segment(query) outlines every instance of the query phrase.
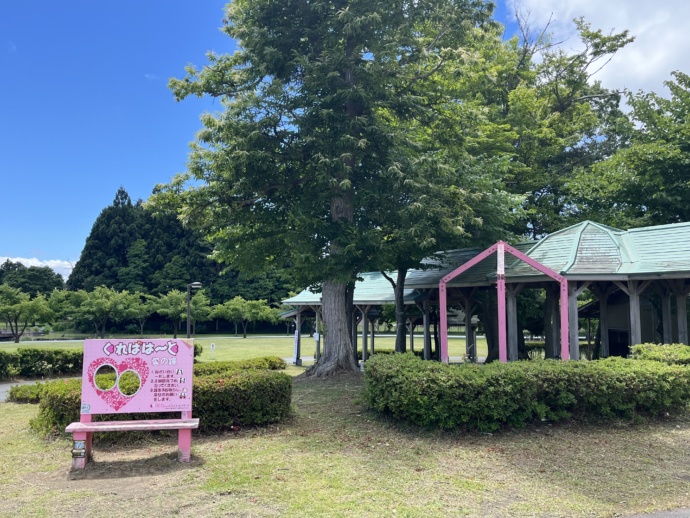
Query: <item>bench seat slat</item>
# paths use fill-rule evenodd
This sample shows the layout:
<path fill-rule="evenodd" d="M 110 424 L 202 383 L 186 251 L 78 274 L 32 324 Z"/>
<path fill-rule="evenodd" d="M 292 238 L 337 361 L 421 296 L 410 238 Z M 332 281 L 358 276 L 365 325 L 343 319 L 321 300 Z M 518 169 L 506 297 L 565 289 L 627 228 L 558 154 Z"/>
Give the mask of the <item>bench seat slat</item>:
<path fill-rule="evenodd" d="M 172 419 L 150 420 L 118 421 L 108 421 L 85 423 L 78 422 L 72 423 L 66 427 L 66 432 L 70 433 L 79 432 L 100 432 L 123 431 L 171 430 L 188 429 L 197 429 L 199 425 L 199 418 L 192 418 L 190 419 Z"/>

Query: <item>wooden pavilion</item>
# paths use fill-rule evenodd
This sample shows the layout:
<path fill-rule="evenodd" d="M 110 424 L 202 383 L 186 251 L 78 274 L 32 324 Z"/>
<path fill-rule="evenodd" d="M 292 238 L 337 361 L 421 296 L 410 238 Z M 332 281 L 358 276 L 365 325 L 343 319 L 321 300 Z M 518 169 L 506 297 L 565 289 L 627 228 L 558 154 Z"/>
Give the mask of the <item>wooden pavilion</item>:
<path fill-rule="evenodd" d="M 587 287 L 599 301 L 586 310 L 599 318 L 600 354 L 603 358 L 611 353 L 611 341 L 615 339 L 619 355 L 621 342 L 629 345 L 652 341 L 688 343 L 687 298 L 690 291 L 690 222 L 633 229 L 626 231 L 586 221 L 549 235 L 542 240 L 511 245 L 499 242 L 486 249 L 466 249 L 440 253 L 424 262 L 424 267 L 409 272 L 406 278 L 405 305 L 417 307 L 421 311 L 424 331 L 424 358 L 431 358 L 430 314 L 435 307 L 441 315 L 441 361 L 448 361 L 446 328 L 449 322 L 442 317 L 449 306 L 462 308 L 467 331 L 472 329 L 471 320 L 478 310 L 478 294 L 483 290 L 497 290 L 498 312 L 495 324 L 498 328 L 499 356 L 503 362 L 518 359 L 518 294 L 525 289 L 545 289 L 544 323 L 547 357 L 579 359 L 578 297 Z M 363 273 L 355 288 L 353 313 L 363 322 L 362 340 L 363 358 L 366 360 L 368 327 L 375 310 L 383 304 L 394 302 L 392 287 L 381 273 Z M 320 295 L 305 291 L 283 303 L 294 307 L 298 315 L 307 310 L 317 316 L 320 310 Z M 474 358 L 473 333 L 467 332 L 467 356 Z M 353 343 L 357 347 L 357 323 L 353 318 Z"/>

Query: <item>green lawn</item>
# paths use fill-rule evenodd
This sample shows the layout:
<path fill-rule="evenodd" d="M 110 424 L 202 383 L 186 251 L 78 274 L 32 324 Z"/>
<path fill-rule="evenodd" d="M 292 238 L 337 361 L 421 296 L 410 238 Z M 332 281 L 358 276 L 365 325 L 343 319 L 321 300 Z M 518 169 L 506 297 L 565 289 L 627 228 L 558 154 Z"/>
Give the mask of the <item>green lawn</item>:
<path fill-rule="evenodd" d="M 60 517 L 165 516 L 340 517 L 361 516 L 448 517 L 613 517 L 690 505 L 690 471 L 687 464 L 690 439 L 690 420 L 683 418 L 638 425 L 619 423 L 607 427 L 541 424 L 526 429 L 489 434 L 435 432 L 402 425 L 368 412 L 358 401 L 363 384 L 360 375 L 324 380 L 295 380 L 293 390 L 294 417 L 281 424 L 193 438 L 191 464 L 176 463 L 176 438 L 153 436 L 113 446 L 95 445 L 95 462 L 83 473 L 69 473 L 71 439 L 44 440 L 31 432 L 27 424 L 36 412 L 36 406 L 0 403 L 0 517 L 31 516 Z M 291 367 L 288 372 L 299 374 L 303 369 Z"/>
<path fill-rule="evenodd" d="M 213 360 L 232 360 L 265 356 L 269 355 L 289 358 L 293 357 L 294 337 L 285 335 L 263 336 L 250 335 L 246 338 L 231 336 L 208 336 L 201 335 L 194 341 L 203 346 L 203 352 L 200 361 L 212 361 L 211 349 L 210 344 L 215 342 L 216 348 Z M 83 348 L 83 339 L 72 341 L 28 341 L 17 344 L 6 342 L 0 343 L 0 350 L 7 351 L 14 351 L 19 347 L 62 348 L 79 350 Z M 449 340 L 449 353 L 451 357 L 460 357 L 464 355 L 465 347 L 464 339 L 451 336 Z M 313 356 L 315 352 L 315 343 L 313 339 L 307 336 L 302 336 L 302 356 Z M 394 349 L 394 338 L 390 336 L 377 336 L 375 340 L 375 348 L 386 349 Z M 486 356 L 486 342 L 482 337 L 477 340 L 479 356 Z M 423 346 L 423 335 L 415 335 L 415 348 L 419 351 Z"/>

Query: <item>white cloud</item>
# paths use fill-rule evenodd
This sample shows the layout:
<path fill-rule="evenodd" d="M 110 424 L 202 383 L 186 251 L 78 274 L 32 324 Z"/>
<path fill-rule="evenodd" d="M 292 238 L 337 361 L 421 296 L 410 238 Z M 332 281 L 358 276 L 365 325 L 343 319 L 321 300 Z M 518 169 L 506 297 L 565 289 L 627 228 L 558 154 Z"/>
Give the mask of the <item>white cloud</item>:
<path fill-rule="evenodd" d="M 144 75 L 145 79 L 153 81 L 158 79 L 158 75 L 152 73 L 148 73 Z"/>
<path fill-rule="evenodd" d="M 8 52 L 11 53 L 16 53 L 18 49 L 16 45 L 11 41 L 9 42 L 8 43 Z"/>
<path fill-rule="evenodd" d="M 6 257 L 0 256 L 0 264 L 8 260 L 12 262 L 18 262 L 23 264 L 28 267 L 31 266 L 35 266 L 40 267 L 47 266 L 54 270 L 58 274 L 62 275 L 64 279 L 67 279 L 73 268 L 75 261 L 55 260 L 40 260 L 36 258 Z"/>
<path fill-rule="evenodd" d="M 595 29 L 601 29 L 604 33 L 617 32 L 627 29 L 637 39 L 616 54 L 609 64 L 595 76 L 606 88 L 650 91 L 666 96 L 669 92 L 663 85 L 664 81 L 671 79 L 671 72 L 675 70 L 690 72 L 690 31 L 685 27 L 690 16 L 690 3 L 685 0 L 665 0 L 661 2 L 652 2 L 645 0 L 518 0 L 519 8 L 530 13 L 530 24 L 535 30 L 544 26 L 553 15 L 551 31 L 556 41 L 564 41 L 564 49 L 577 49 L 578 40 L 572 19 L 582 16 Z M 507 8 L 512 10 L 513 0 L 506 0 Z"/>

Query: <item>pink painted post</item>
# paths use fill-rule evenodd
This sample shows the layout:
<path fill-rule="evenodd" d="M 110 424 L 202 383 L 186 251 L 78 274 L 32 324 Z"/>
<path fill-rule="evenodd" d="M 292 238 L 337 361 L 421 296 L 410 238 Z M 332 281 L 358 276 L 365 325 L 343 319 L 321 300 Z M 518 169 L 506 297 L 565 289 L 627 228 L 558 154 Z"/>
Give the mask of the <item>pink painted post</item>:
<path fill-rule="evenodd" d="M 191 451 L 192 433 L 191 429 L 178 429 L 178 462 L 189 462 L 191 457 Z M 191 419 L 192 413 L 184 411 L 180 413 L 182 419 Z"/>
<path fill-rule="evenodd" d="M 446 286 L 448 282 L 473 266 L 479 263 L 494 252 L 497 248 L 497 243 L 473 258 L 442 278 L 439 284 L 440 321 L 441 327 L 441 359 L 445 362 L 449 362 L 448 353 L 447 317 L 447 307 Z"/>
<path fill-rule="evenodd" d="M 561 360 L 570 360 L 569 347 L 569 326 L 568 295 L 568 286 L 567 279 L 563 278 L 560 282 L 560 304 L 561 334 Z"/>
<path fill-rule="evenodd" d="M 447 306 L 446 283 L 443 279 L 439 286 L 440 321 L 440 325 L 441 329 L 440 334 L 441 344 L 440 342 L 441 354 L 441 361 L 445 363 L 449 363 L 448 344 L 447 319 Z"/>
<path fill-rule="evenodd" d="M 505 243 L 499 241 L 497 245 L 497 279 L 498 301 L 498 328 L 499 350 L 499 361 L 503 363 L 507 363 L 507 335 L 506 312 L 505 264 Z"/>

